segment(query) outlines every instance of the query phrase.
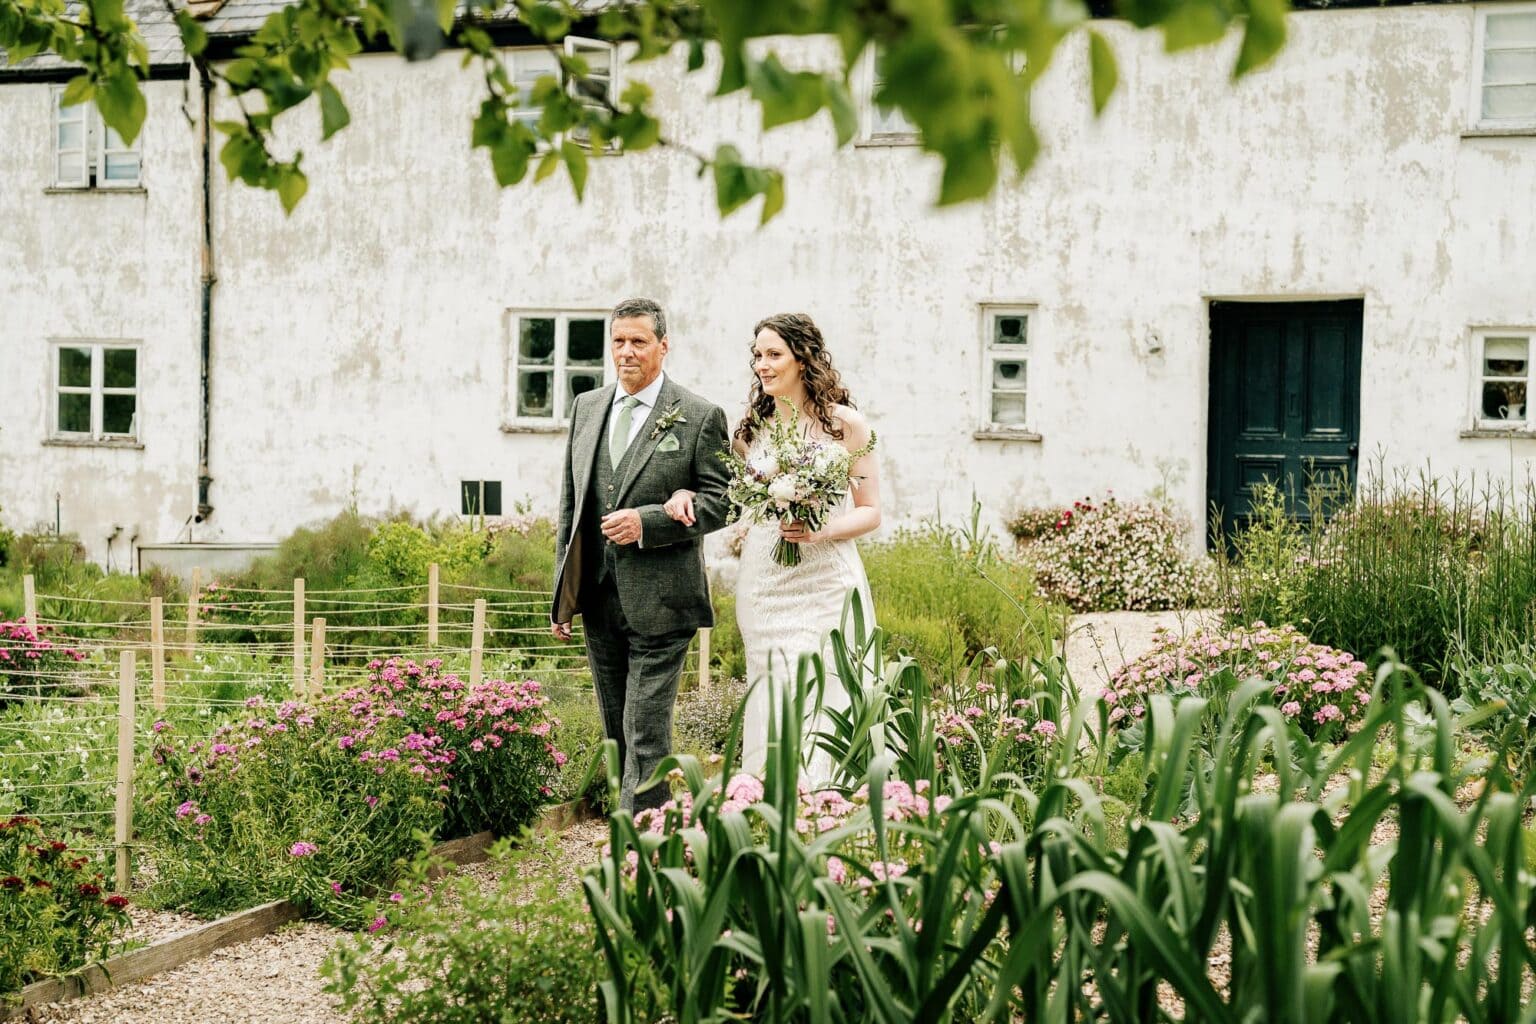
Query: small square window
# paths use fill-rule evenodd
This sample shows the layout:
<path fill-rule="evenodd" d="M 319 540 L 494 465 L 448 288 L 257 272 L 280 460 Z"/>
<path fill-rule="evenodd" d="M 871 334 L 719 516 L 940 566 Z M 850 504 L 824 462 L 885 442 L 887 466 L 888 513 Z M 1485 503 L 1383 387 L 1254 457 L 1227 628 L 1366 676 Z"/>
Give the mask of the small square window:
<path fill-rule="evenodd" d="M 57 188 L 101 189 L 138 187 L 141 179 L 141 152 L 138 138 L 131 146 L 125 144 L 117 132 L 105 125 L 96 107 L 90 101 L 65 107 L 63 100 L 65 87 L 61 85 L 53 89 L 54 126 L 53 141 L 55 175 L 53 185 Z"/>
<path fill-rule="evenodd" d="M 563 79 L 573 98 L 590 109 L 604 111 L 617 94 L 618 61 L 614 45 L 606 41 L 573 37 L 565 38 L 563 49 L 566 58 L 578 58 L 585 67 L 585 73 L 579 81 L 562 68 L 560 55 L 548 47 L 526 47 L 506 51 L 508 74 L 517 90 L 512 118 L 536 131 L 543 112 L 543 102 L 536 98 L 542 82 L 547 79 L 546 88 L 557 88 Z M 569 137 L 580 145 L 589 146 L 588 132 L 580 125 L 569 131 Z M 606 148 L 616 152 L 618 145 L 615 141 Z M 550 142 L 559 140 L 543 140 L 546 148 Z"/>
<path fill-rule="evenodd" d="M 501 481 L 461 481 L 461 514 L 467 516 L 498 516 L 502 514 Z"/>
<path fill-rule="evenodd" d="M 1030 311 L 1022 309 L 989 307 L 983 310 L 982 408 L 979 418 L 983 432 L 1024 432 L 1028 430 L 1029 363 L 1030 359 L 1029 329 Z"/>
<path fill-rule="evenodd" d="M 1536 333 L 1490 329 L 1474 332 L 1476 375 L 1475 386 L 1475 418 L 1479 427 L 1498 429 L 1529 429 L 1531 418 L 1529 399 L 1533 388 L 1533 348 L 1536 344 Z"/>
<path fill-rule="evenodd" d="M 1473 122 L 1481 128 L 1530 128 L 1536 132 L 1536 5 L 1510 5 L 1509 9 L 1488 9 L 1479 11 L 1477 39 L 1479 48 L 1474 60 L 1475 86 Z"/>
<path fill-rule="evenodd" d="M 138 348 L 113 343 L 86 343 L 70 341 L 55 345 L 53 387 L 55 396 L 53 434 L 60 438 L 91 440 L 135 440 L 138 435 Z"/>
<path fill-rule="evenodd" d="M 512 316 L 513 345 L 509 360 L 511 392 L 509 403 L 514 420 L 529 425 L 537 423 L 562 424 L 567 422 L 576 396 L 604 385 L 607 364 L 607 318 L 605 313 L 527 312 Z"/>

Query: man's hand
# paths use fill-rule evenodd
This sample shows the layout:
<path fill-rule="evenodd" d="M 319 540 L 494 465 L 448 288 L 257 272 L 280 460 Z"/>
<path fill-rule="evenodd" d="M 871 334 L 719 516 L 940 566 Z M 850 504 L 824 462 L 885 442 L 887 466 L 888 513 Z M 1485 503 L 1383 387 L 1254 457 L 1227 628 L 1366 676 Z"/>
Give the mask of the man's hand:
<path fill-rule="evenodd" d="M 552 636 L 563 641 L 569 641 L 572 636 L 572 624 L 569 622 L 558 623 L 552 623 L 551 632 Z"/>
<path fill-rule="evenodd" d="M 637 544 L 642 538 L 642 522 L 639 511 L 634 509 L 622 509 L 605 515 L 600 522 L 603 535 L 611 542 L 619 545 Z"/>

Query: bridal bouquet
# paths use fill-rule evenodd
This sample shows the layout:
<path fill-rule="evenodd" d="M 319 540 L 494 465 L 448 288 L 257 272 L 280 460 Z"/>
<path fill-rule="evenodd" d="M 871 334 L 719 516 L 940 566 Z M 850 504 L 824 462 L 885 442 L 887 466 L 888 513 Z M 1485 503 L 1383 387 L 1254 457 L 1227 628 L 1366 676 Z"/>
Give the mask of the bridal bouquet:
<path fill-rule="evenodd" d="M 748 458 L 729 450 L 721 454 L 733 473 L 727 492 L 734 505 L 732 520 L 743 512 L 755 522 L 802 522 L 812 531 L 820 530 L 856 481 L 851 472 L 855 462 L 875 447 L 873 433 L 868 444 L 853 453 L 836 441 L 813 438 L 801 429 L 797 412 L 787 419 L 776 418 L 767 423 L 755 415 L 756 436 L 764 440 Z M 800 563 L 799 545 L 780 538 L 773 549 L 773 557 L 779 565 L 792 566 Z"/>

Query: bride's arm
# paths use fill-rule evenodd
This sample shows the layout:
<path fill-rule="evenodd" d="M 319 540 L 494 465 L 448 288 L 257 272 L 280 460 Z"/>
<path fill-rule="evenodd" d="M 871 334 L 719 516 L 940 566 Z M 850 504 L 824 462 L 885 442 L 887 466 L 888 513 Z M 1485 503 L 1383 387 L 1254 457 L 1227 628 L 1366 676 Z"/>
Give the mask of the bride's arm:
<path fill-rule="evenodd" d="M 835 516 L 820 530 L 807 538 L 810 542 L 853 539 L 873 532 L 881 524 L 881 510 L 878 465 L 875 451 L 866 453 L 856 460 L 852 468 L 854 480 L 851 492 L 854 507 L 842 514 Z M 843 444 L 853 452 L 867 445 L 871 435 L 871 428 L 863 415 L 853 410 L 843 410 L 841 415 L 844 432 Z"/>

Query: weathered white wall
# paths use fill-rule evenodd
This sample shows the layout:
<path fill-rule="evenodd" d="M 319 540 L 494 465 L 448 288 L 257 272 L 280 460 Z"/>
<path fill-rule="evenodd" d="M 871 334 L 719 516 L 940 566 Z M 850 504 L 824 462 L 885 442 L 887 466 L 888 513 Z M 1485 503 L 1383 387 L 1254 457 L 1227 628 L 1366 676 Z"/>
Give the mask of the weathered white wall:
<path fill-rule="evenodd" d="M 199 279 L 198 174 L 195 139 L 182 114 L 183 88 L 180 82 L 154 81 L 144 84 L 150 112 L 143 130 L 143 189 L 131 191 L 44 192 L 52 183 L 52 87 L 45 83 L 0 83 L 0 314 L 0 517 L 13 528 L 55 523 L 55 494 L 62 530 L 77 533 L 98 562 L 108 560 L 107 537 L 117 525 L 123 528 L 110 553 L 114 567 L 127 568 L 133 535 L 143 542 L 171 538 L 194 508 L 196 497 Z M 49 346 L 55 337 L 139 341 L 139 437 L 143 448 L 49 446 L 53 382 Z"/>
<path fill-rule="evenodd" d="M 449 55 L 420 68 L 387 57 L 359 58 L 344 85 L 353 125 L 326 145 L 302 131 L 311 191 L 290 219 L 272 196 L 218 183 L 212 516 L 199 538 L 264 541 L 348 506 L 455 514 L 459 479 L 501 478 L 507 505 L 524 496 L 550 510 L 563 436 L 504 433 L 507 307 L 600 308 L 636 293 L 661 298 L 673 316 L 671 374 L 735 412 L 745 397 L 750 326 L 765 313 L 801 309 L 816 317 L 855 396 L 882 434 L 886 506 L 899 518 L 965 511 L 973 488 L 991 513 L 1093 493 L 1137 496 L 1163 483 L 1192 520 L 1204 516 L 1209 298 L 1364 298 L 1361 453 L 1382 452 L 1388 464 L 1505 473 L 1536 456 L 1536 440 L 1469 439 L 1469 324 L 1536 324 L 1536 138 L 1466 138 L 1474 7 L 1437 6 L 1294 14 L 1290 42 L 1273 68 L 1231 85 L 1235 45 L 1165 56 L 1156 37 L 1111 24 L 1123 85 L 1103 119 L 1092 119 L 1083 40 L 1067 44 L 1034 99 L 1047 150 L 1031 174 L 981 203 L 935 211 L 937 165 L 914 148 L 832 148 L 826 118 L 762 134 L 746 102 L 709 99 L 710 79 L 681 76 L 681 60 L 628 69 L 652 83 L 670 135 L 703 152 L 724 140 L 788 173 L 789 207 L 763 230 L 752 208 L 720 222 L 710 181 L 681 152 L 664 150 L 594 162 L 586 203 L 576 203 L 563 179 L 498 191 L 484 155 L 467 147 L 478 82 Z M 174 222 L 111 248 L 141 262 L 116 274 L 105 301 L 174 326 L 178 406 L 145 403 L 146 452 L 100 454 L 36 449 L 43 414 L 0 412 L 7 439 L 46 454 L 56 476 L 73 459 L 84 494 L 127 493 L 160 515 L 147 537 L 169 539 L 191 507 L 195 473 L 195 240 L 191 225 Z M 1035 305 L 1030 403 L 1041 443 L 977 441 L 981 302 Z M 164 165 L 147 156 L 151 203 L 174 190 L 154 181 L 179 159 L 190 191 L 189 136 L 157 105 L 157 142 L 178 155 Z M 825 60 L 824 43 L 785 42 L 788 62 Z M 26 474 L 18 505 L 39 505 L 44 475 Z M 32 320 L 57 321 L 56 302 L 31 301 Z M 0 90 L 1 116 L 16 121 L 15 87 Z M 25 173 L 7 146 L 4 184 Z M 1164 349 L 1148 356 L 1137 347 L 1151 329 Z"/>

